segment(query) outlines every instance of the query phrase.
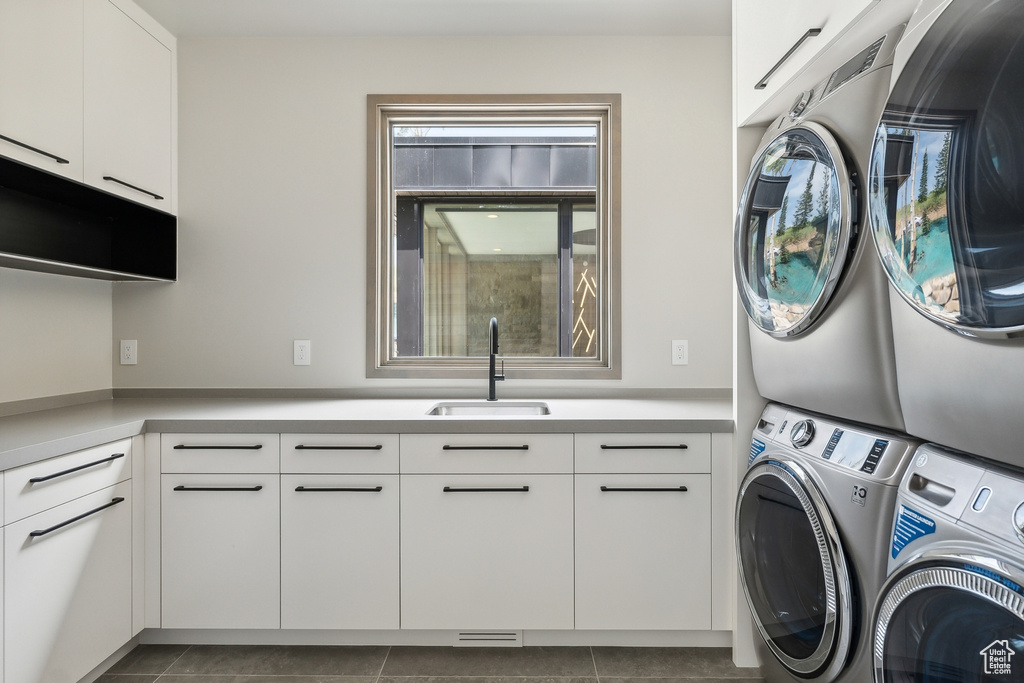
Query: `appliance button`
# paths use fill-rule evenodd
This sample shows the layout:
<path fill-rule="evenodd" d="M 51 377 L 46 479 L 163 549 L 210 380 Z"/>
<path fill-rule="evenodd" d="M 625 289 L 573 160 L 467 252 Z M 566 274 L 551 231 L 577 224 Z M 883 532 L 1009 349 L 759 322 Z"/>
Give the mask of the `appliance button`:
<path fill-rule="evenodd" d="M 793 426 L 790 436 L 793 445 L 798 448 L 802 448 L 806 446 L 813 440 L 815 433 L 815 426 L 813 421 L 809 419 L 805 419 L 800 421 Z"/>

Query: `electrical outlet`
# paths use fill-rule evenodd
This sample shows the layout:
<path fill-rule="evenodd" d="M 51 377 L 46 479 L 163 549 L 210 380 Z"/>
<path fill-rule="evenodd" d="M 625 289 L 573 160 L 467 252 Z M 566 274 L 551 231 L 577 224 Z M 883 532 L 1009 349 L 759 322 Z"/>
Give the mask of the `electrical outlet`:
<path fill-rule="evenodd" d="M 671 361 L 673 365 L 688 365 L 688 340 L 672 340 L 672 350 Z"/>
<path fill-rule="evenodd" d="M 293 353 L 293 365 L 311 365 L 311 344 L 310 340 L 294 340 Z"/>
<path fill-rule="evenodd" d="M 120 340 L 120 365 L 137 365 L 137 360 L 138 344 L 137 340 Z"/>

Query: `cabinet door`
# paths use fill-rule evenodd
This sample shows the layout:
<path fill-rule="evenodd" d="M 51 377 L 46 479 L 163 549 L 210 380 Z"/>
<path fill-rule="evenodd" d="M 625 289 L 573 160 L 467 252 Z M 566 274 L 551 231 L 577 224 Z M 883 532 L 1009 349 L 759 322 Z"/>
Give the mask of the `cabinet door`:
<path fill-rule="evenodd" d="M 5 530 L 4 575 L 5 582 L 4 645 L 5 680 L 23 683 L 75 683 L 131 639 L 132 594 L 131 553 L 131 482 L 127 481 L 77 499 L 8 525 Z"/>
<path fill-rule="evenodd" d="M 402 629 L 573 629 L 573 568 L 572 475 L 407 475 L 402 477 L 401 514 Z"/>
<path fill-rule="evenodd" d="M 281 628 L 312 629 L 399 629 L 399 496 L 398 475 L 286 475 L 282 478 L 281 525 Z"/>
<path fill-rule="evenodd" d="M 0 135 L 12 140 L 0 140 L 0 154 L 76 180 L 82 181 L 83 111 L 83 77 L 82 73 L 83 9 L 81 0 L 0 0 Z"/>
<path fill-rule="evenodd" d="M 161 592 L 162 627 L 170 628 L 278 628 L 280 624 L 280 553 L 279 476 L 263 474 L 212 475 L 161 474 Z"/>
<path fill-rule="evenodd" d="M 739 124 L 771 121 L 790 105 L 791 101 L 772 102 L 807 66 L 869 9 L 878 4 L 877 0 L 734 0 L 734 51 L 736 63 L 735 99 Z M 767 80 L 766 88 L 754 88 L 769 72 L 799 42 L 796 49 Z M 821 29 L 820 34 L 800 41 L 809 29 Z M 803 83 L 797 91 L 812 87 L 815 82 Z"/>
<path fill-rule="evenodd" d="M 109 192 L 171 212 L 173 51 L 108 0 L 86 0 L 84 57 L 85 63 L 84 128 L 85 182 Z"/>
<path fill-rule="evenodd" d="M 575 476 L 576 526 L 575 545 L 576 629 L 622 629 L 699 630 L 711 628 L 711 513 L 710 474 L 667 475 L 611 475 L 591 474 Z"/>

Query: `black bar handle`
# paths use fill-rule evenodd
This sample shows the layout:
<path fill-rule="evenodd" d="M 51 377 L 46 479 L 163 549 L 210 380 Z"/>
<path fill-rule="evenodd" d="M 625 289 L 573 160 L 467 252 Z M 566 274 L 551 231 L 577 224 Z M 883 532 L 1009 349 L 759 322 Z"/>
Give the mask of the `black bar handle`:
<path fill-rule="evenodd" d="M 603 492 L 687 492 L 687 486 L 669 487 L 615 487 L 601 486 L 600 489 Z"/>
<path fill-rule="evenodd" d="M 159 201 L 164 199 L 164 197 L 150 191 L 126 182 L 112 176 L 102 176 L 103 180 L 113 182 L 150 196 Z"/>
<path fill-rule="evenodd" d="M 39 530 L 35 530 L 29 533 L 29 537 L 41 537 L 99 512 L 123 502 L 126 499 L 122 497 L 115 497 L 110 502 L 53 526 L 46 529 Z"/>
<path fill-rule="evenodd" d="M 11 143 L 51 159 L 60 164 L 66 164 L 70 163 L 68 160 L 53 154 L 27 144 L 6 136 L 0 134 L 0 139 Z"/>
<path fill-rule="evenodd" d="M 446 493 L 453 492 L 457 493 L 462 492 L 529 492 L 529 486 L 515 487 L 455 487 L 445 486 L 442 491 Z"/>
<path fill-rule="evenodd" d="M 383 444 L 367 445 L 306 445 L 300 444 L 295 446 L 295 450 L 333 450 L 342 451 L 383 450 Z"/>
<path fill-rule="evenodd" d="M 45 476 L 35 477 L 29 479 L 29 483 L 35 484 L 47 481 L 67 475 L 85 469 L 107 463 L 120 458 L 125 457 L 125 453 L 115 453 L 108 457 L 95 461 Z"/>
<path fill-rule="evenodd" d="M 173 491 L 201 491 L 205 492 L 210 491 L 235 492 L 254 492 L 262 490 L 263 486 L 259 485 L 248 487 L 199 487 L 179 485 L 179 486 L 174 487 Z"/>
<path fill-rule="evenodd" d="M 808 38 L 818 36 L 822 30 L 821 28 L 811 28 L 805 33 L 765 75 L 754 87 L 755 90 L 762 90 L 766 88 L 770 78 Z"/>
<path fill-rule="evenodd" d="M 652 445 L 615 445 L 601 444 L 600 447 L 603 450 L 685 450 L 689 448 L 686 444 Z"/>
<path fill-rule="evenodd" d="M 525 451 L 529 450 L 529 444 L 517 445 L 454 445 L 444 444 L 441 450 L 452 451 L 477 450 L 508 451 Z"/>
<path fill-rule="evenodd" d="M 299 486 L 295 488 L 295 492 L 381 492 L 383 487 L 379 485 L 374 487 L 313 487 Z"/>
<path fill-rule="evenodd" d="M 174 450 L 257 450 L 262 449 L 263 444 L 243 445 L 202 445 L 178 444 L 173 447 Z"/>

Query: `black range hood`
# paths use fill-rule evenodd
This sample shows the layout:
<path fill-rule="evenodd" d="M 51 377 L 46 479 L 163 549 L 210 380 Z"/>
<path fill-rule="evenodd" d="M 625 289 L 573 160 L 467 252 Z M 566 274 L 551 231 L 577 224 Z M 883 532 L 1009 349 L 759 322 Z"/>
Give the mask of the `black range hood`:
<path fill-rule="evenodd" d="M 6 267 L 115 281 L 129 280 L 172 281 L 176 279 L 176 259 L 177 221 L 175 216 L 16 161 L 0 156 L 0 267 Z"/>

